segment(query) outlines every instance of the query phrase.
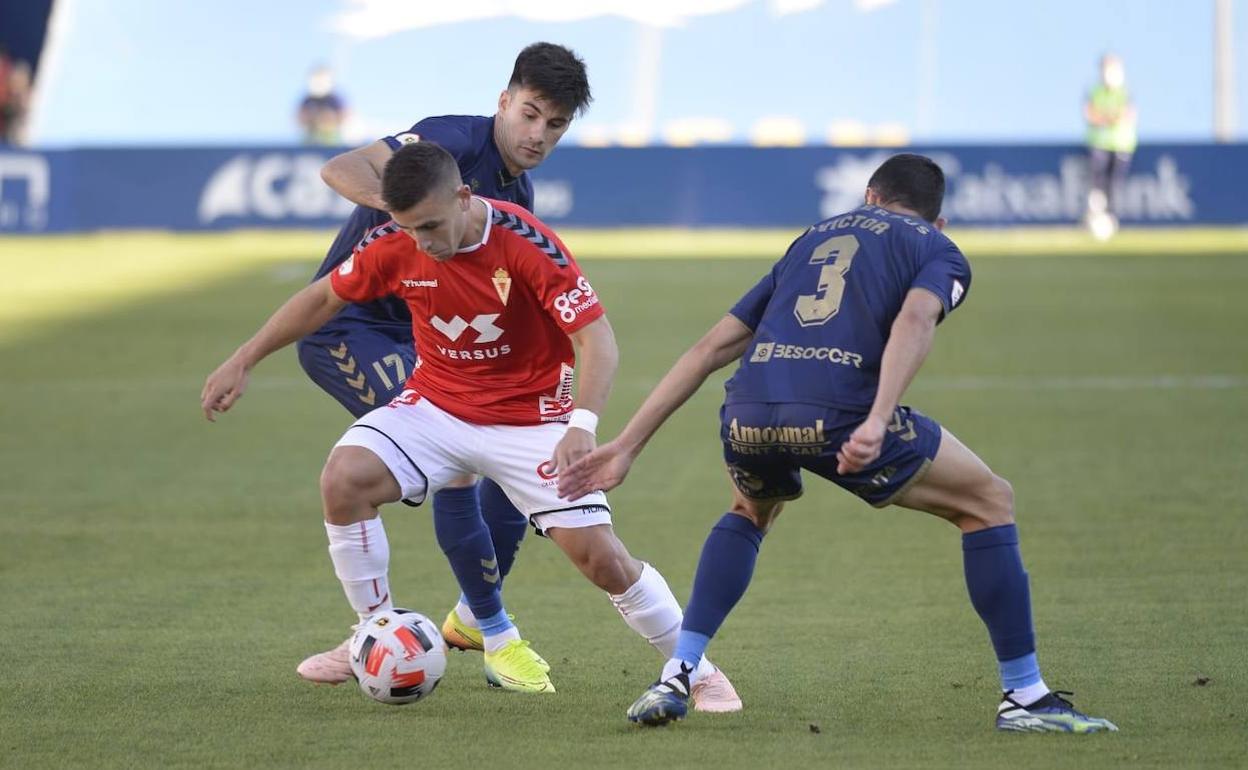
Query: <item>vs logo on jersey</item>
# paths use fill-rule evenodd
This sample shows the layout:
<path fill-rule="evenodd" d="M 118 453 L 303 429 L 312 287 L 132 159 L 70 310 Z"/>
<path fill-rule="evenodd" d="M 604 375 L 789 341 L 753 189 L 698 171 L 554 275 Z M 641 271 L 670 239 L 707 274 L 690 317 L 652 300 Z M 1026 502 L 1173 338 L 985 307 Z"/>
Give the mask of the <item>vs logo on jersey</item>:
<path fill-rule="evenodd" d="M 472 328 L 477 332 L 477 336 L 472 342 L 477 344 L 493 342 L 503 335 L 505 330 L 495 325 L 494 321 L 498 319 L 499 314 L 479 314 L 470 321 L 466 321 L 457 315 L 448 321 L 436 315 L 431 317 L 430 322 L 433 327 L 453 342 L 458 341 L 465 330 Z"/>

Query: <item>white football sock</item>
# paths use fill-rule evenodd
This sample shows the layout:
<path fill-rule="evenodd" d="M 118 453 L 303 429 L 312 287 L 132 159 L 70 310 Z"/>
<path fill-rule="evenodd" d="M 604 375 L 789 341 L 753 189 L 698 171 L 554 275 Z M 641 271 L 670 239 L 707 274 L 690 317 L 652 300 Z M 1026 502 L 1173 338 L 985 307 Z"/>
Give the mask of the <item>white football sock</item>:
<path fill-rule="evenodd" d="M 379 517 L 347 525 L 336 525 L 326 522 L 325 527 L 329 541 L 329 551 L 337 576 L 342 583 L 345 595 L 362 622 L 375 613 L 393 607 L 388 585 L 389 546 L 381 518 Z"/>
<path fill-rule="evenodd" d="M 513 625 L 506 630 L 497 634 L 483 635 L 483 645 L 486 652 L 492 654 L 503 647 L 509 641 L 521 639 L 518 629 Z"/>
<path fill-rule="evenodd" d="M 667 660 L 674 654 L 683 616 L 680 606 L 662 575 L 648 563 L 643 563 L 643 569 L 639 579 L 622 594 L 610 596 L 612 602 L 628 626 L 643 637 Z M 704 656 L 694 673 L 694 678 L 698 679 L 711 673 L 716 669 Z"/>
<path fill-rule="evenodd" d="M 1051 691 L 1042 680 L 1040 682 L 1026 687 L 1015 689 L 1009 697 L 1017 703 L 1025 707 L 1030 705 L 1041 699 Z"/>
<path fill-rule="evenodd" d="M 475 629 L 479 629 L 479 624 L 469 605 L 465 601 L 462 594 L 455 608 L 455 611 L 463 625 Z"/>
<path fill-rule="evenodd" d="M 659 678 L 660 681 L 665 681 L 683 672 L 687 672 L 688 663 L 678 658 L 670 658 L 665 664 Z M 706 663 L 705 655 L 702 660 L 702 664 Z M 694 675 L 690 673 L 691 681 Z"/>

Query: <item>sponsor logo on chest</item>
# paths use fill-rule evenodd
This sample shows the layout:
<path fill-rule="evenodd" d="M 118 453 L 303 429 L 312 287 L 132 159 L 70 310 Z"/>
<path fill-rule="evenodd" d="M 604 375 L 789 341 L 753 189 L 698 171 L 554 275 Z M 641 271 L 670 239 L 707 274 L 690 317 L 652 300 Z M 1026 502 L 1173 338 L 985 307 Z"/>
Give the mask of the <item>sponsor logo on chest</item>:
<path fill-rule="evenodd" d="M 467 348 L 451 347 L 440 344 L 436 346 L 439 353 L 450 359 L 466 361 L 481 361 L 509 355 L 512 349 L 508 344 L 477 348 L 497 341 L 506 331 L 495 324 L 500 314 L 478 314 L 468 321 L 457 315 L 448 320 L 436 315 L 430 317 L 430 325 L 448 339 L 452 343 L 469 344 L 475 347 Z M 471 339 L 461 339 L 470 328 L 476 332 L 475 337 Z"/>

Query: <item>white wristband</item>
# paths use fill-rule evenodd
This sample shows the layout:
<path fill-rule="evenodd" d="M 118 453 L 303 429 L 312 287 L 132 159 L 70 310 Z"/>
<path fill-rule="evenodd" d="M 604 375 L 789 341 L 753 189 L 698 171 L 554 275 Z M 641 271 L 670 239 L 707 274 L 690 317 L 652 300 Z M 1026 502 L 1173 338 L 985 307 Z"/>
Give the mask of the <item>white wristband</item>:
<path fill-rule="evenodd" d="M 569 428 L 577 428 L 585 431 L 595 436 L 598 422 L 598 415 L 587 409 L 577 408 L 572 411 L 567 424 Z"/>

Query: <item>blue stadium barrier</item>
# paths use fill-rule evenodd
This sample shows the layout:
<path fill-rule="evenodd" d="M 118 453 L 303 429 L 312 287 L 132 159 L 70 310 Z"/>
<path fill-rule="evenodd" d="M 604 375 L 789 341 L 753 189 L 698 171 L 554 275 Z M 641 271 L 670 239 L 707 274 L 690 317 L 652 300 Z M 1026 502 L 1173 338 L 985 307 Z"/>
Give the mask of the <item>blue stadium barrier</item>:
<path fill-rule="evenodd" d="M 321 183 L 318 169 L 334 150 L 249 147 L 239 148 L 82 149 L 39 152 L 0 149 L 0 233 L 76 232 L 110 228 L 213 230 L 247 227 L 334 227 L 348 215 L 351 206 Z M 554 226 L 800 227 L 857 205 L 870 172 L 894 150 L 814 147 L 590 148 L 561 147 L 535 175 L 538 214 Z M 1078 146 L 947 146 L 913 148 L 940 161 L 950 179 L 944 214 L 956 224 L 980 226 L 1076 223 L 1083 212 L 1087 181 L 1086 154 Z M 1239 185 L 1248 175 L 1248 144 L 1225 145 L 1155 145 L 1140 148 L 1121 196 L 1120 212 L 1123 223 L 1155 225 L 1248 225 Z"/>

